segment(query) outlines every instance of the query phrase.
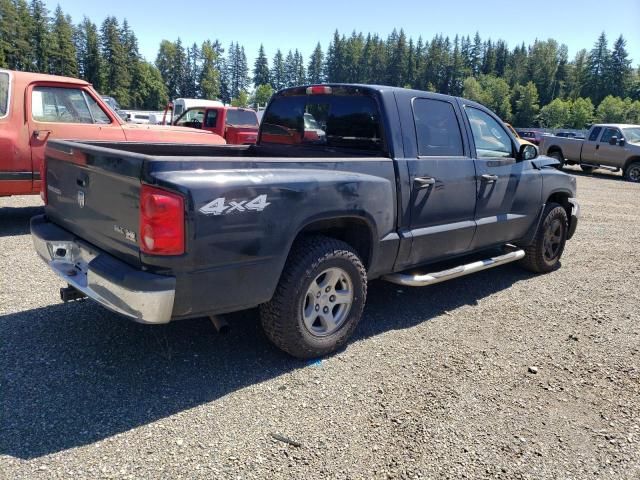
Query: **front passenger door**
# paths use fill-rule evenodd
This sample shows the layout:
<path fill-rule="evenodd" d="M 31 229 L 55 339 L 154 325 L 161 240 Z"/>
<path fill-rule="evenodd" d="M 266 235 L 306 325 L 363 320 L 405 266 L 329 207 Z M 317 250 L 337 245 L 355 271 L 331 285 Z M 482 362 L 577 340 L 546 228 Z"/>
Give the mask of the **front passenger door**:
<path fill-rule="evenodd" d="M 598 145 L 596 159 L 596 163 L 602 165 L 621 168 L 624 166 L 627 156 L 625 148 L 617 143 L 614 146 L 609 144 L 610 139 L 615 136 L 619 141 L 623 136 L 620 130 L 614 127 L 606 127 Z"/>
<path fill-rule="evenodd" d="M 499 120 L 487 111 L 471 106 L 466 106 L 465 110 L 467 114 L 475 147 L 476 156 L 475 160 L 477 176 L 476 232 L 473 242 L 473 250 L 515 241 L 524 237 L 529 229 L 538 218 L 541 204 L 542 180 L 539 172 L 530 161 L 516 161 L 517 151 L 515 142 Z"/>

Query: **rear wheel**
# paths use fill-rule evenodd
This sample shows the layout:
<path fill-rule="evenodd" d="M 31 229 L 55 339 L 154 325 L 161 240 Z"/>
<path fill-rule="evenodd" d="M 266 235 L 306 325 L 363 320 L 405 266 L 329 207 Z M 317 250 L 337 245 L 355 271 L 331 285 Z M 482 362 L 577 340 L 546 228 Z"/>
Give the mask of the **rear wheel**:
<path fill-rule="evenodd" d="M 366 297 L 366 271 L 356 252 L 347 243 L 324 236 L 304 237 L 296 242 L 288 259 L 276 291 L 271 301 L 261 306 L 260 310 L 262 326 L 267 336 L 277 347 L 298 358 L 312 358 L 322 356 L 335 351 L 345 344 L 355 329 L 361 317 Z"/>
<path fill-rule="evenodd" d="M 626 180 L 636 183 L 640 182 L 640 162 L 634 162 L 629 165 L 625 170 L 624 176 Z"/>
<path fill-rule="evenodd" d="M 568 229 L 568 219 L 566 210 L 560 205 L 556 203 L 549 203 L 545 208 L 542 219 L 533 241 L 529 246 L 525 248 L 525 256 L 520 263 L 522 267 L 536 273 L 545 273 L 554 270 L 559 264 L 565 246 Z"/>
<path fill-rule="evenodd" d="M 565 161 L 564 157 L 560 151 L 554 151 L 549 154 L 549 157 L 556 159 L 559 163 L 560 164 L 555 167 L 561 170 L 565 163 Z"/>
<path fill-rule="evenodd" d="M 595 168 L 595 167 L 589 165 L 581 164 L 580 167 L 582 171 L 588 174 L 591 174 Z"/>

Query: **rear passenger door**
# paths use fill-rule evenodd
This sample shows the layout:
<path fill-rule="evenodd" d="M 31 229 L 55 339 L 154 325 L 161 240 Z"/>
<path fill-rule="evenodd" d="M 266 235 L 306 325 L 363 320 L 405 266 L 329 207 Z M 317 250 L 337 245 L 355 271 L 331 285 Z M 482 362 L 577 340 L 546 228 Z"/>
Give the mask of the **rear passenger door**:
<path fill-rule="evenodd" d="M 514 140 L 500 121 L 489 112 L 476 106 L 466 105 L 465 109 L 475 147 L 475 161 L 477 176 L 477 198 L 475 218 L 477 227 L 472 248 L 478 249 L 506 243 L 521 239 L 537 219 L 540 212 L 542 185 L 541 175 L 530 161 L 517 161 L 517 148 Z"/>
<path fill-rule="evenodd" d="M 463 127 L 457 105 L 445 99 L 437 98 L 413 98 L 412 105 L 417 145 L 417 157 L 407 159 L 411 185 L 410 208 L 411 212 L 410 225 L 412 241 L 409 264 L 418 264 L 465 252 L 470 246 L 475 230 L 474 216 L 476 201 L 476 175 L 474 163 L 468 148 L 463 140 Z"/>
<path fill-rule="evenodd" d="M 597 150 L 599 149 L 599 145 L 598 140 L 602 131 L 602 127 L 594 127 L 590 132 L 588 137 L 583 143 L 580 160 L 582 162 L 590 163 L 595 163 L 598 161 L 597 156 Z"/>

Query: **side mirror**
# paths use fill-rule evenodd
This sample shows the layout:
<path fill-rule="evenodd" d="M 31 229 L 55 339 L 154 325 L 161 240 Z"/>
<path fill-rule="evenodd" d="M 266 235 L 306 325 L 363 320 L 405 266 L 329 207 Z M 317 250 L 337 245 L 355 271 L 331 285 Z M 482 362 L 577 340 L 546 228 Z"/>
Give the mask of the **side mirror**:
<path fill-rule="evenodd" d="M 520 146 L 519 153 L 519 159 L 525 161 L 534 159 L 538 157 L 538 149 L 534 145 L 528 144 L 524 144 Z"/>
<path fill-rule="evenodd" d="M 622 147 L 625 145 L 625 140 L 624 138 L 620 138 L 618 141 L 618 145 Z"/>
<path fill-rule="evenodd" d="M 609 143 L 611 145 L 616 145 L 618 143 L 618 139 L 617 136 L 612 136 L 611 138 L 610 136 Z"/>

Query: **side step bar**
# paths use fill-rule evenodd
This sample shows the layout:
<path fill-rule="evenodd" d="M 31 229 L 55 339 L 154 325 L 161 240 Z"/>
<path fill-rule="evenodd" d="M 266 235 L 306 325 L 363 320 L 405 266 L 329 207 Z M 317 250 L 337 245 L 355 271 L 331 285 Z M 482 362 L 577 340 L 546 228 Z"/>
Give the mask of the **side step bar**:
<path fill-rule="evenodd" d="M 418 287 L 431 285 L 484 270 L 510 263 L 522 259 L 526 254 L 521 248 L 502 255 L 458 266 L 444 271 L 422 274 L 395 273 L 382 277 L 382 279 L 395 284 L 406 286 Z"/>

